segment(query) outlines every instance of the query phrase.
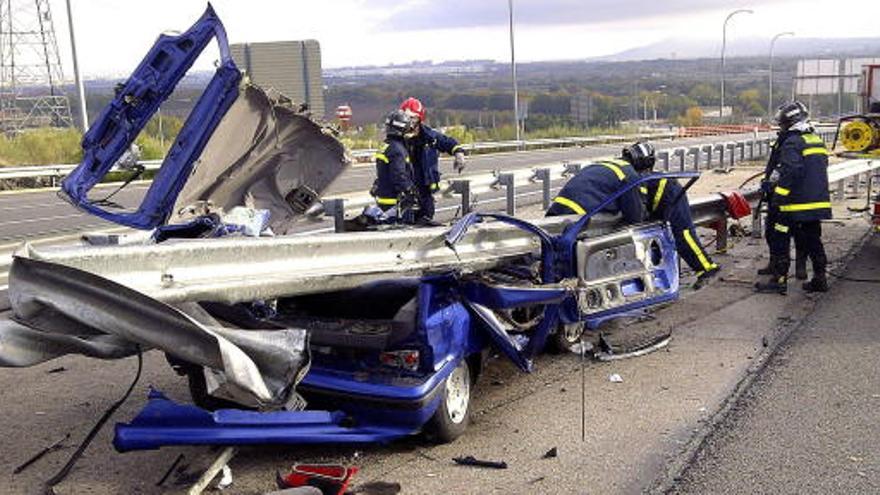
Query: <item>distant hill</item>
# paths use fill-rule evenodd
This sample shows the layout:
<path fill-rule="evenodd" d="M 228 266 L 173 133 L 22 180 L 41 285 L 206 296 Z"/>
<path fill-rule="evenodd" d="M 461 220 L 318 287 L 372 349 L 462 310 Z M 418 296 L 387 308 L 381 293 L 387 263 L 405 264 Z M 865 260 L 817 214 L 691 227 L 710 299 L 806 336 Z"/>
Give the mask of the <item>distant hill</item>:
<path fill-rule="evenodd" d="M 785 37 L 776 42 L 774 53 L 779 56 L 798 57 L 835 57 L 858 56 L 880 56 L 880 38 L 811 38 Z M 616 54 L 600 57 L 590 60 L 613 61 L 633 61 L 640 60 L 712 58 L 720 55 L 720 40 L 714 42 L 702 40 L 684 39 L 670 39 L 663 41 L 623 51 Z M 748 38 L 746 39 L 728 40 L 727 55 L 734 57 L 768 56 L 770 39 L 760 38 Z"/>

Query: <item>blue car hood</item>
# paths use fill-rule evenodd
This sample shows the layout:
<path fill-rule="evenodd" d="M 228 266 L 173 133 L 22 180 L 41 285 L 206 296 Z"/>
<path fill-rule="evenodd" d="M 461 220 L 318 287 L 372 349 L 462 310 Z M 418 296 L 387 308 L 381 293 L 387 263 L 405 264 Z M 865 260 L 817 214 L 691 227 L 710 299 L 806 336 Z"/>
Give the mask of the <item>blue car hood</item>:
<path fill-rule="evenodd" d="M 270 225 L 277 234 L 286 232 L 289 223 L 310 207 L 350 162 L 343 145 L 322 127 L 294 109 L 293 103 L 283 98 L 273 98 L 245 79 L 231 58 L 225 30 L 210 3 L 203 15 L 185 32 L 177 36 L 161 35 L 126 82 L 118 88 L 115 97 L 103 110 L 83 139 L 84 161 L 62 182 L 62 192 L 78 208 L 109 221 L 138 229 L 152 229 L 167 223 L 185 223 L 194 216 L 245 206 L 270 210 L 272 221 Z M 91 189 L 108 174 L 212 39 L 216 39 L 220 53 L 220 61 L 214 75 L 192 110 L 138 207 L 129 211 L 110 210 L 88 197 Z"/>

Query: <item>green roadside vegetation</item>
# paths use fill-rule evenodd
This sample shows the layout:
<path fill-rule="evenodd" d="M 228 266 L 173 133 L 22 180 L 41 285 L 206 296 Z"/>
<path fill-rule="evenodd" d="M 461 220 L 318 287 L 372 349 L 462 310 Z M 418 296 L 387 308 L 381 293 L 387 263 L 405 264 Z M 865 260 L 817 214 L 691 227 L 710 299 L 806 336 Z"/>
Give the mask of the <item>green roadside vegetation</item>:
<path fill-rule="evenodd" d="M 82 134 L 78 129 L 68 128 L 35 128 L 13 135 L 0 135 L 0 167 L 17 166 L 65 164 L 77 163 L 82 160 Z M 183 120 L 173 116 L 163 116 L 160 122 L 158 117 L 154 117 L 135 140 L 141 151 L 141 159 L 146 160 L 161 159 L 170 147 L 183 124 Z"/>

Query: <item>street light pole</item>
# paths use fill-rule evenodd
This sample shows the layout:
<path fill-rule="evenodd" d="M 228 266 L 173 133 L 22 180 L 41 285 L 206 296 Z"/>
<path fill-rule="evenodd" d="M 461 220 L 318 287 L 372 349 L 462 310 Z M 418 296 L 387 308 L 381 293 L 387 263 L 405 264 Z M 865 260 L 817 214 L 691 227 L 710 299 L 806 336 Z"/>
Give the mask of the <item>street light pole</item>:
<path fill-rule="evenodd" d="M 514 19 L 513 0 L 508 0 L 509 10 L 509 23 L 510 43 L 511 65 L 511 73 L 513 89 L 514 105 L 514 118 L 516 137 L 517 142 L 521 141 L 521 135 L 519 117 L 518 86 L 516 69 L 515 56 L 514 31 Z"/>
<path fill-rule="evenodd" d="M 794 36 L 795 32 L 782 32 L 775 35 L 772 39 L 770 44 L 769 61 L 769 75 L 768 98 L 768 113 L 772 116 L 774 112 L 773 99 L 773 58 L 775 42 L 782 36 Z"/>
<path fill-rule="evenodd" d="M 89 126 L 86 99 L 83 80 L 79 68 L 74 30 L 74 24 L 72 11 L 71 0 L 66 0 L 69 28 L 69 33 L 71 45 L 75 83 L 77 88 L 81 118 L 81 129 L 84 134 L 87 131 Z"/>
<path fill-rule="evenodd" d="M 737 14 L 742 13 L 753 13 L 753 11 L 749 9 L 740 9 L 732 12 L 725 19 L 723 26 L 721 58 L 721 78 L 719 119 L 723 120 L 724 103 L 725 95 L 725 61 L 726 39 L 726 33 L 728 21 Z"/>

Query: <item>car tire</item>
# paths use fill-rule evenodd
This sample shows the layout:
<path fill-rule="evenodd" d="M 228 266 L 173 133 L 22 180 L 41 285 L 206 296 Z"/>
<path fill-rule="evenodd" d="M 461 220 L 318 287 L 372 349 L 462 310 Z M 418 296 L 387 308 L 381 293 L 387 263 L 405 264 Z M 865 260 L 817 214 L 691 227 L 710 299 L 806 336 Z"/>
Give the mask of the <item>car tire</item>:
<path fill-rule="evenodd" d="M 582 341 L 585 327 L 582 321 L 578 323 L 570 324 L 560 323 L 555 332 L 549 336 L 545 347 L 547 352 L 551 354 L 562 354 L 566 353 L 577 352 Z"/>
<path fill-rule="evenodd" d="M 470 367 L 467 361 L 463 359 L 447 378 L 442 385 L 440 404 L 434 414 L 425 426 L 425 433 L 431 441 L 442 444 L 452 442 L 464 433 L 469 423 L 471 395 L 473 386 Z"/>

